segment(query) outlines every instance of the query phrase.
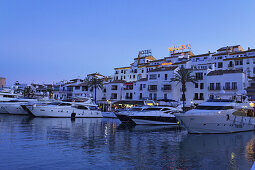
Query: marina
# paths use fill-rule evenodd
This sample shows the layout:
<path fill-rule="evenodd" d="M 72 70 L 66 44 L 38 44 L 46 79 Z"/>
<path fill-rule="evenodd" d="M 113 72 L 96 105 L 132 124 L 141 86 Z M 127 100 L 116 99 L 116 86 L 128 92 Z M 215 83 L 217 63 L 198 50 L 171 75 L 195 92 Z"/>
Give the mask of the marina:
<path fill-rule="evenodd" d="M 218 170 L 255 170 L 255 48 L 254 44 L 255 34 L 254 10 L 255 0 L 240 1 L 236 0 L 195 1 L 113 0 L 40 1 L 28 0 L 1 0 L 0 5 L 0 37 L 0 170 L 67 170 L 71 169 L 106 170 L 124 169 L 147 170 L 201 170 L 207 169 Z"/>
<path fill-rule="evenodd" d="M 69 118 L 41 118 L 17 115 L 0 114 L 0 170 L 15 169 L 47 169 L 54 166 L 55 169 L 87 169 L 123 169 L 154 169 L 250 169 L 255 159 L 255 131 L 229 134 L 216 134 L 212 135 L 208 134 L 199 135 L 193 134 L 188 134 L 186 130 L 167 126 L 150 126 L 146 125 L 134 126 L 124 126 L 118 119 L 104 118 L 78 118 L 73 121 Z"/>

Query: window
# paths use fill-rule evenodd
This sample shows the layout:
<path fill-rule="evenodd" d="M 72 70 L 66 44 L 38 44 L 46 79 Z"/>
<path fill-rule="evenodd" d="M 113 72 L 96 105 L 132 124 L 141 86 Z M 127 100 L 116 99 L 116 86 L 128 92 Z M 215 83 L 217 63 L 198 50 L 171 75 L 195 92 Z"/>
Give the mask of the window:
<path fill-rule="evenodd" d="M 237 90 L 237 82 L 232 82 L 232 90 Z"/>
<path fill-rule="evenodd" d="M 171 85 L 163 85 L 162 91 L 163 90 L 171 90 Z"/>
<path fill-rule="evenodd" d="M 158 74 L 158 78 L 160 78 L 160 74 Z"/>
<path fill-rule="evenodd" d="M 137 73 L 137 69 L 136 70 L 135 68 L 134 73 Z"/>
<path fill-rule="evenodd" d="M 222 62 L 219 62 L 218 64 L 218 68 L 222 68 L 223 66 Z"/>
<path fill-rule="evenodd" d="M 200 100 L 204 100 L 204 94 L 202 93 L 200 93 Z"/>
<path fill-rule="evenodd" d="M 196 73 L 196 79 L 199 80 L 203 80 L 203 73 L 201 71 L 200 73 Z"/>
<path fill-rule="evenodd" d="M 142 90 L 142 84 L 140 84 L 140 90 Z"/>
<path fill-rule="evenodd" d="M 75 90 L 80 90 L 80 86 L 75 86 Z"/>
<path fill-rule="evenodd" d="M 194 100 L 198 100 L 198 93 L 195 93 L 194 96 Z"/>
<path fill-rule="evenodd" d="M 123 73 L 123 70 L 121 70 L 121 73 Z"/>
<path fill-rule="evenodd" d="M 118 86 L 116 85 L 112 85 L 111 91 L 112 90 L 117 90 L 118 88 Z"/>
<path fill-rule="evenodd" d="M 237 61 L 239 60 L 235 61 L 235 65 L 239 65 L 239 61 Z"/>
<path fill-rule="evenodd" d="M 167 80 L 167 74 L 165 74 L 165 80 Z"/>
<path fill-rule="evenodd" d="M 146 88 L 146 84 L 143 84 L 143 88 Z"/>
<path fill-rule="evenodd" d="M 149 94 L 149 99 L 152 100 L 152 93 Z"/>
<path fill-rule="evenodd" d="M 152 100 L 157 100 L 157 93 L 154 93 L 154 99 Z"/>
<path fill-rule="evenodd" d="M 198 83 L 195 83 L 195 88 L 198 88 Z"/>
<path fill-rule="evenodd" d="M 243 60 L 240 60 L 240 65 L 243 65 Z"/>
<path fill-rule="evenodd" d="M 149 74 L 149 79 L 152 80 L 157 79 L 157 75 L 155 74 L 151 74 L 150 76 Z"/>
<path fill-rule="evenodd" d="M 224 90 L 230 90 L 230 82 L 227 82 L 226 81 Z"/>
<path fill-rule="evenodd" d="M 167 94 L 164 94 L 164 99 L 167 99 Z"/>
<path fill-rule="evenodd" d="M 82 91 L 88 91 L 88 86 L 82 86 Z"/>
<path fill-rule="evenodd" d="M 216 90 L 220 90 L 220 83 L 216 83 Z"/>
<path fill-rule="evenodd" d="M 142 99 L 142 94 L 141 92 L 139 98 Z"/>
<path fill-rule="evenodd" d="M 135 79 L 135 75 L 133 75 L 134 80 Z"/>
<path fill-rule="evenodd" d="M 111 93 L 111 99 L 117 99 L 117 93 Z"/>
<path fill-rule="evenodd" d="M 200 83 L 200 89 L 204 89 L 204 83 Z"/>
<path fill-rule="evenodd" d="M 152 91 L 156 91 L 157 89 L 157 85 L 149 85 L 148 88 L 148 90 Z"/>
<path fill-rule="evenodd" d="M 214 90 L 214 83 L 210 83 L 209 90 Z"/>
<path fill-rule="evenodd" d="M 231 60 L 228 65 L 228 67 L 233 67 L 233 62 Z"/>

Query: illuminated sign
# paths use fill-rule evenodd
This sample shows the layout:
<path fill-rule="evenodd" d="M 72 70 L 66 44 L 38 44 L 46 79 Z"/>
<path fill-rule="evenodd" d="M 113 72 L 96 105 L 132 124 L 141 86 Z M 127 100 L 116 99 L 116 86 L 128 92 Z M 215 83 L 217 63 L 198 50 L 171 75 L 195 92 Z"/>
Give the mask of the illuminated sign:
<path fill-rule="evenodd" d="M 191 48 L 190 44 L 186 45 L 183 45 L 171 47 L 168 48 L 168 51 L 174 51 L 178 50 L 191 49 Z"/>
<path fill-rule="evenodd" d="M 143 51 L 139 51 L 139 55 L 144 55 L 142 56 L 151 55 L 152 54 L 151 50 L 141 50 Z"/>
<path fill-rule="evenodd" d="M 172 62 L 168 62 L 170 63 L 163 63 L 160 65 L 172 65 Z"/>

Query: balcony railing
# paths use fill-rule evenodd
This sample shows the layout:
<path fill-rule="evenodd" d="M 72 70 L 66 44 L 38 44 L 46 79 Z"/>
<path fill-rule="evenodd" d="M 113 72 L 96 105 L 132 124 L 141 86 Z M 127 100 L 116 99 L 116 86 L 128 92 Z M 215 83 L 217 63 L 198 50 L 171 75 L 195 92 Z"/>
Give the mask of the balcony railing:
<path fill-rule="evenodd" d="M 123 88 L 123 90 L 133 90 L 133 88 Z"/>
<path fill-rule="evenodd" d="M 221 90 L 221 87 L 215 87 L 217 88 L 211 87 L 209 85 L 208 90 L 212 91 L 214 90 L 218 91 L 216 90 Z"/>
<path fill-rule="evenodd" d="M 148 91 L 157 91 L 157 88 L 148 88 Z"/>
<path fill-rule="evenodd" d="M 169 91 L 173 89 L 170 87 L 162 87 L 161 90 L 164 91 Z"/>

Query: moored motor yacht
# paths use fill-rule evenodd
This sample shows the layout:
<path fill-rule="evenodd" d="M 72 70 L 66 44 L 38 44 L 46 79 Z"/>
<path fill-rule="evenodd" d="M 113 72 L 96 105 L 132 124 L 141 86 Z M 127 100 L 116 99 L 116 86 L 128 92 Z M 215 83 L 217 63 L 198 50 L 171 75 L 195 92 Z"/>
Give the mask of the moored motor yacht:
<path fill-rule="evenodd" d="M 7 102 L 15 100 L 15 99 L 20 95 L 9 92 L 0 92 L 0 114 L 3 113 L 8 113 L 5 109 L 2 104 L 5 104 Z"/>
<path fill-rule="evenodd" d="M 174 107 L 156 106 L 142 106 L 138 107 L 134 107 L 124 111 L 119 112 L 115 112 L 116 116 L 119 118 L 122 123 L 133 123 L 139 125 L 139 124 L 148 125 L 178 125 L 178 123 L 174 115 L 173 116 L 173 112 L 178 112 L 177 109 L 173 108 Z"/>
<path fill-rule="evenodd" d="M 1 106 L 7 113 L 12 114 L 25 115 L 29 114 L 20 106 L 23 105 L 29 102 L 35 102 L 38 100 L 34 99 L 29 99 L 21 98 L 19 99 L 11 100 L 7 102 L 4 102 L 0 103 Z"/>
<path fill-rule="evenodd" d="M 97 105 L 93 104 L 91 100 L 89 98 L 87 101 L 83 102 L 55 102 L 48 104 L 36 104 L 31 107 L 32 106 L 29 106 L 23 105 L 23 107 L 27 108 L 30 112 L 32 114 L 35 116 L 40 117 L 64 117 L 79 118 L 92 117 L 99 118 L 103 117 L 101 111 L 99 110 L 98 109 Z"/>
<path fill-rule="evenodd" d="M 254 110 L 247 101 L 243 101 L 243 102 L 226 99 L 210 99 L 205 102 L 200 104 L 194 109 L 188 111 L 184 113 L 179 113 L 175 114 L 175 115 L 182 125 L 183 124 L 189 133 L 228 133 L 255 130 L 255 125 Z"/>

